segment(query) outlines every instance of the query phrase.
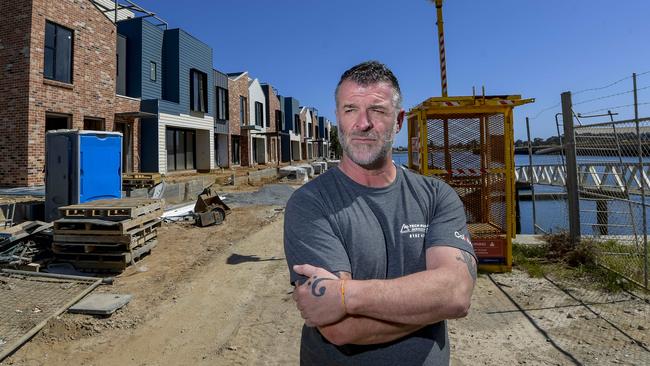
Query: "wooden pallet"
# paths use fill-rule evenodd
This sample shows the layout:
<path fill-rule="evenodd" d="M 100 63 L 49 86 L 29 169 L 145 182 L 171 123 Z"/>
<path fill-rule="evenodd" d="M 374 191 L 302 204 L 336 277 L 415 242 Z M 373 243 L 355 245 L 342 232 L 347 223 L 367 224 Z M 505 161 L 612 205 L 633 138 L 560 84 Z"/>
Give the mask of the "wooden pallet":
<path fill-rule="evenodd" d="M 152 233 L 156 233 L 158 228 L 162 226 L 162 219 L 156 219 L 141 226 L 130 229 L 123 235 L 90 235 L 68 234 L 66 230 L 55 232 L 53 239 L 53 242 L 63 245 L 85 245 L 86 243 L 101 244 L 107 244 L 111 245 L 120 244 L 130 245 L 134 247 L 141 244 L 141 238 Z"/>
<path fill-rule="evenodd" d="M 163 213 L 163 208 L 157 210 L 134 218 L 119 221 L 115 221 L 100 219 L 94 219 L 84 218 L 76 219 L 64 218 L 54 221 L 54 235 L 127 235 L 130 229 L 144 228 L 160 218 Z"/>
<path fill-rule="evenodd" d="M 152 228 L 152 229 L 131 238 L 128 243 L 118 242 L 96 242 L 92 240 L 88 240 L 85 242 L 53 242 L 51 249 L 54 254 L 92 253 L 113 253 L 133 250 L 143 245 L 148 241 L 157 238 L 157 228 Z M 99 238 L 103 239 L 112 237 L 123 238 L 119 236 L 89 236 L 89 238 Z"/>
<path fill-rule="evenodd" d="M 147 188 L 151 188 L 158 184 L 162 181 L 161 175 L 158 173 L 130 173 L 128 174 L 123 174 L 122 183 L 123 181 L 123 189 Z"/>
<path fill-rule="evenodd" d="M 123 180 L 126 179 L 143 179 L 154 180 L 158 182 L 160 182 L 162 178 L 160 173 L 123 173 L 122 176 Z"/>
<path fill-rule="evenodd" d="M 157 239 L 152 239 L 143 245 L 129 252 L 113 253 L 80 253 L 56 254 L 55 257 L 58 262 L 62 262 L 71 263 L 77 270 L 106 271 L 111 271 L 118 272 L 122 271 L 134 261 L 141 259 L 145 255 L 149 253 L 157 244 Z"/>
<path fill-rule="evenodd" d="M 132 219 L 159 210 L 163 209 L 163 202 L 157 199 L 141 198 L 124 198 L 120 199 L 116 199 L 100 200 L 61 207 L 59 209 L 62 218 L 68 218 L 72 219 L 83 218 L 95 218 L 107 220 L 117 220 Z"/>

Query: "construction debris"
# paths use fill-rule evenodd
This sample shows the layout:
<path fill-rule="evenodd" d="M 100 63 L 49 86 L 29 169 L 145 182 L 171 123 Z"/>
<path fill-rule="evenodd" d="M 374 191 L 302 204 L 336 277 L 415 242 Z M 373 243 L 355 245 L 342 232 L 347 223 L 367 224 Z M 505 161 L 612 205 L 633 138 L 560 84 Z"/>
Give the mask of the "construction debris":
<path fill-rule="evenodd" d="M 49 248 L 50 238 L 45 232 L 52 227 L 52 224 L 39 221 L 29 221 L 17 225 L 0 229 L 0 267 L 27 269 L 33 271 L 39 271 L 41 264 L 40 260 L 49 257 Z"/>
<path fill-rule="evenodd" d="M 122 186 L 123 190 L 131 190 L 141 188 L 145 188 L 149 189 L 161 183 L 162 179 L 160 173 L 123 173 L 122 176 Z"/>
<path fill-rule="evenodd" d="M 194 209 L 196 216 L 196 224 L 203 227 L 215 224 L 221 224 L 225 219 L 226 215 L 230 214 L 231 209 L 222 201 L 217 193 L 212 191 L 212 184 L 203 190 L 203 191 L 198 197 Z"/>
<path fill-rule="evenodd" d="M 217 224 L 221 224 L 225 219 L 225 217 L 231 213 L 231 208 L 222 201 L 227 198 L 224 196 L 220 196 L 216 193 L 212 191 L 212 184 L 206 188 L 198 195 L 196 203 L 184 205 L 165 212 L 162 216 L 165 222 L 190 222 L 202 227 Z"/>
<path fill-rule="evenodd" d="M 157 230 L 161 225 L 161 216 L 163 212 L 163 204 L 161 200 L 149 199 L 126 199 L 100 200 L 58 208 L 62 217 L 54 222 L 54 239 L 51 247 L 57 261 L 70 263 L 79 270 L 104 271 L 120 272 L 149 252 L 157 243 Z"/>

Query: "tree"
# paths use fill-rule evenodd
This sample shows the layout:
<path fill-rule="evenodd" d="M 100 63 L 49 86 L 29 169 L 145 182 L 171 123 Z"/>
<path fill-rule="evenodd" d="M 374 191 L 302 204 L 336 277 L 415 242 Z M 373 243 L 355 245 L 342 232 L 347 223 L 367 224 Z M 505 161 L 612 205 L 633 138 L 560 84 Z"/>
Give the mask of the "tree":
<path fill-rule="evenodd" d="M 342 153 L 342 148 L 339 141 L 338 136 L 338 130 L 337 128 L 333 126 L 334 127 L 330 129 L 330 135 L 331 149 L 337 159 L 341 157 Z"/>

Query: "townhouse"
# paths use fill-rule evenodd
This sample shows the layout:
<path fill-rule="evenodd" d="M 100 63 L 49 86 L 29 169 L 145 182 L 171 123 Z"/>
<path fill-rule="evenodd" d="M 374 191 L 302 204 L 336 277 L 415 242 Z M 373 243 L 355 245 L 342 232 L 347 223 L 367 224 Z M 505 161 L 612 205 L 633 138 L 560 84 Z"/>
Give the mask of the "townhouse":
<path fill-rule="evenodd" d="M 139 136 L 140 100 L 118 94 L 116 89 L 117 61 L 116 26 L 90 1 L 64 1 L 48 2 L 41 0 L 15 0 L 4 3 L 0 17 L 0 104 L 0 186 L 8 187 L 42 185 L 44 179 L 45 133 L 50 130 L 67 128 L 118 131 L 124 133 L 123 170 L 127 171 L 140 169 L 137 155 Z"/>
<path fill-rule="evenodd" d="M 317 158 L 323 158 L 328 159 L 330 154 L 330 140 L 331 122 L 327 118 L 323 116 L 318 116 L 318 129 L 316 130 L 315 143 L 317 146 Z"/>
<path fill-rule="evenodd" d="M 271 164 L 278 164 L 281 159 L 280 133 L 279 133 L 283 119 L 283 113 L 284 109 L 277 91 L 274 87 L 267 83 L 260 84 L 261 85 L 265 98 L 265 117 L 267 122 L 265 134 L 267 138 L 267 162 Z"/>
<path fill-rule="evenodd" d="M 180 28 L 169 29 L 166 22 L 134 4 L 122 6 L 111 0 L 63 0 L 52 2 L 41 0 L 15 0 L 3 5 L 0 17 L 0 146 L 0 187 L 43 185 L 44 181 L 45 133 L 55 129 L 78 129 L 121 132 L 123 136 L 122 168 L 124 172 L 155 172 L 166 174 L 177 172 L 209 171 L 213 169 L 297 161 L 321 156 L 321 124 L 316 108 L 301 107 L 297 98 L 281 96 L 273 86 L 251 77 L 248 72 L 226 73 L 213 69 L 213 49 L 208 45 Z"/>
<path fill-rule="evenodd" d="M 228 76 L 224 73 L 215 69 L 214 72 L 214 93 L 216 100 L 214 118 L 214 153 L 215 159 L 214 161 L 215 167 L 222 167 L 220 168 L 230 167 L 232 163 L 232 157 L 231 148 L 232 144 L 230 134 L 231 127 L 230 122 L 229 84 Z"/>
<path fill-rule="evenodd" d="M 300 109 L 300 121 L 301 131 L 300 135 L 301 139 L 301 158 L 304 160 L 311 160 L 313 157 L 313 149 L 312 145 L 313 129 L 313 124 L 314 110 L 311 108 L 303 105 Z"/>
<path fill-rule="evenodd" d="M 142 142 L 140 146 L 140 169 L 144 172 L 157 172 L 165 174 L 177 171 L 209 171 L 214 169 L 214 115 L 215 107 L 214 88 L 208 86 L 214 85 L 212 50 L 209 46 L 181 29 L 167 29 L 152 24 L 141 17 L 117 21 L 118 34 L 126 39 L 126 96 L 141 99 L 141 109 L 150 115 L 141 119 L 140 126 Z"/>
<path fill-rule="evenodd" d="M 300 108 L 298 99 L 291 97 L 281 97 L 284 101 L 284 125 L 282 129 L 281 139 L 282 159 L 283 162 L 289 162 L 301 160 L 302 152 L 301 147 Z"/>
<path fill-rule="evenodd" d="M 247 155 L 247 159 L 250 163 L 244 165 L 254 166 L 260 164 L 266 164 L 267 160 L 267 154 L 266 149 L 267 143 L 266 134 L 268 121 L 266 117 L 266 101 L 264 93 L 258 78 L 253 79 L 249 77 L 248 86 L 249 84 L 249 123 L 242 125 L 243 134 L 245 142 L 243 146 L 243 153 Z"/>

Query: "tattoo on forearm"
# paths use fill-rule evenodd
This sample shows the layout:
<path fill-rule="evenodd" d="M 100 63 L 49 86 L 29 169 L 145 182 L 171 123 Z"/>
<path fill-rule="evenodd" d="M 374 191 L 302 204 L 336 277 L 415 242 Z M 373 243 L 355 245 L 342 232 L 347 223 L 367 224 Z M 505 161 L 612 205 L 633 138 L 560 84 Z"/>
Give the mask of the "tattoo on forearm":
<path fill-rule="evenodd" d="M 327 280 L 333 280 L 329 278 L 320 278 L 314 277 L 315 279 L 312 284 L 311 287 L 311 291 L 313 296 L 320 297 L 324 295 L 326 291 L 326 287 L 324 286 L 318 288 L 318 284 L 322 281 Z"/>
<path fill-rule="evenodd" d="M 473 256 L 470 254 L 460 249 L 461 255 L 456 257 L 457 260 L 462 262 L 466 264 L 470 275 L 475 282 L 477 278 L 477 270 L 475 261 Z"/>

